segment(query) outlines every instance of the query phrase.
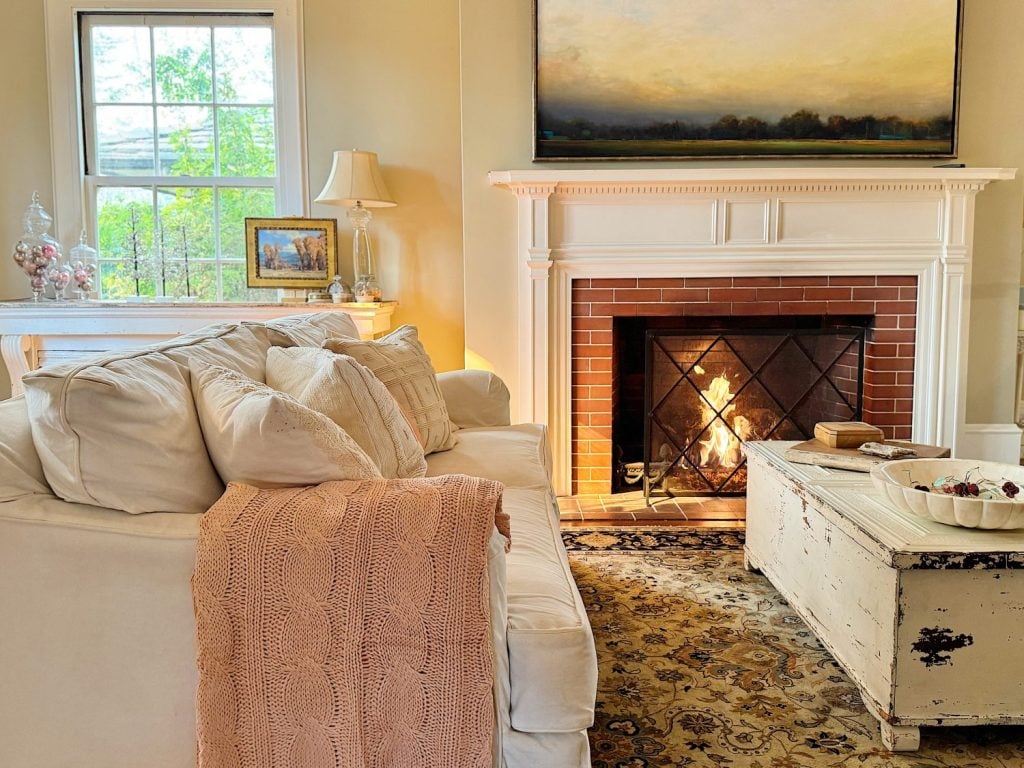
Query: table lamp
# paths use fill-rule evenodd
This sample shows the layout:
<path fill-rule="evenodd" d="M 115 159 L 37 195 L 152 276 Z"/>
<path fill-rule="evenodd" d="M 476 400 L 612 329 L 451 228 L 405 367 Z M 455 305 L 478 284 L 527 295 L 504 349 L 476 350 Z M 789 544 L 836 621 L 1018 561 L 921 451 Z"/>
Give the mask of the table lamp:
<path fill-rule="evenodd" d="M 332 168 L 328 179 L 316 202 L 348 208 L 348 217 L 354 226 L 353 245 L 354 284 L 353 292 L 357 301 L 380 301 L 383 296 L 375 274 L 375 265 L 367 232 L 367 227 L 372 217 L 370 208 L 396 206 L 381 177 L 376 152 L 354 150 L 334 152 Z"/>

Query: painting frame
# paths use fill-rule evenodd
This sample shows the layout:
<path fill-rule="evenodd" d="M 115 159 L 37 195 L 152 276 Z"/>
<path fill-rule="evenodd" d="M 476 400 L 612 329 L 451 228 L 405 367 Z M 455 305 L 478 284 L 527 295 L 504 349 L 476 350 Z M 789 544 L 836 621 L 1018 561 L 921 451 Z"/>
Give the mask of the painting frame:
<path fill-rule="evenodd" d="M 639 150 L 621 151 L 627 142 L 622 141 L 613 149 L 608 147 L 614 142 L 552 135 L 541 114 L 542 95 L 541 60 L 542 15 L 540 5 L 557 0 L 532 0 L 532 95 L 533 99 L 532 130 L 532 161 L 536 163 L 558 162 L 655 161 L 676 162 L 690 160 L 733 160 L 754 159 L 766 161 L 792 159 L 955 159 L 958 155 L 959 119 L 963 38 L 964 0 L 947 0 L 955 20 L 944 28 L 952 39 L 952 70 L 947 109 L 937 117 L 948 118 L 948 137 L 942 136 L 931 148 L 915 137 L 910 143 L 901 135 L 890 137 L 879 136 L 876 144 L 852 139 L 832 141 L 831 151 L 826 151 L 825 142 L 816 145 L 805 139 L 803 150 L 788 148 L 784 151 L 767 146 L 767 142 L 736 140 L 735 148 L 725 151 L 712 140 L 690 142 L 685 151 L 666 151 L 650 152 Z M 675 2 L 679 14 L 687 14 L 693 2 Z M 780 23 L 792 25 L 792 19 L 784 19 Z M 794 0 L 812 3 L 816 0 Z M 723 19 L 722 24 L 728 24 L 730 19 Z"/>
<path fill-rule="evenodd" d="M 283 217 L 277 218 L 247 218 L 245 224 L 247 286 L 251 288 L 282 288 L 287 289 L 326 288 L 338 271 L 337 220 L 332 218 Z M 316 238 L 312 242 L 306 238 Z"/>

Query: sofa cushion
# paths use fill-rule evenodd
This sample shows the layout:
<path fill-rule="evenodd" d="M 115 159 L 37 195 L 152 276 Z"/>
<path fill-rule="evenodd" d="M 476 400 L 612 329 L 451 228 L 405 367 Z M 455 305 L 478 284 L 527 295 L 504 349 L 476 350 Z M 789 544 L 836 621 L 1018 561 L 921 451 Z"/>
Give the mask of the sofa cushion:
<path fill-rule="evenodd" d="M 385 478 L 422 477 L 426 470 L 423 448 L 395 400 L 384 385 L 366 368 L 350 357 L 322 349 L 297 347 L 288 349 L 270 348 L 267 359 L 267 385 L 293 397 L 302 404 L 325 415 L 345 430 L 372 459 Z"/>
<path fill-rule="evenodd" d="M 274 339 L 273 343 L 277 346 L 287 346 L 320 347 L 327 338 L 344 337 L 359 339 L 358 329 L 354 321 L 347 313 L 340 311 L 325 311 L 313 313 L 292 315 L 266 321 L 263 325 L 270 330 L 284 335 L 286 340 Z M 285 343 L 287 339 L 291 344 Z"/>
<path fill-rule="evenodd" d="M 405 325 L 377 341 L 361 341 L 333 338 L 324 342 L 324 347 L 334 352 L 349 355 L 368 368 L 381 380 L 398 402 L 403 411 L 415 424 L 422 438 L 425 453 L 451 449 L 458 442 L 428 354 L 418 339 L 417 328 Z"/>
<path fill-rule="evenodd" d="M 24 396 L 18 397 L 0 402 L 0 503 L 33 494 L 49 494 L 50 490 L 47 484 L 39 458 L 32 441 L 30 422 Z"/>
<path fill-rule="evenodd" d="M 467 369 L 438 373 L 437 378 L 451 421 L 461 428 L 492 426 L 506 426 L 510 424 L 510 393 L 503 381 L 490 371 Z"/>
<path fill-rule="evenodd" d="M 381 476 L 372 460 L 345 431 L 326 416 L 303 405 L 290 396 L 223 367 L 192 360 L 191 365 L 193 394 L 207 448 L 223 483 L 242 483 L 262 488 L 316 485 L 327 481 L 377 478 Z"/>
<path fill-rule="evenodd" d="M 511 724 L 516 730 L 542 733 L 579 731 L 593 723 L 597 673 L 591 628 L 573 580 L 559 530 L 559 512 L 550 488 L 550 459 L 544 425 L 524 424 L 512 426 L 460 430 L 458 445 L 450 451 L 428 456 L 428 476 L 460 471 L 505 483 L 503 509 L 510 516 L 512 545 L 507 557 L 506 589 L 508 612 L 507 644 L 511 668 L 510 683 Z"/>
<path fill-rule="evenodd" d="M 154 346 L 38 369 L 23 377 L 33 439 L 47 480 L 55 494 L 67 500 L 131 512 L 205 512 L 223 492 L 223 485 L 208 455 L 192 398 L 188 364 L 192 358 L 226 367 L 262 382 L 269 339 L 240 325 L 215 326 Z"/>
<path fill-rule="evenodd" d="M 432 454 L 427 457 L 427 476 L 456 473 L 462 473 L 499 481 L 507 487 L 539 490 L 548 488 L 550 476 L 545 426 L 536 424 L 521 424 L 508 427 L 485 427 L 459 430 L 459 443 L 449 451 Z"/>

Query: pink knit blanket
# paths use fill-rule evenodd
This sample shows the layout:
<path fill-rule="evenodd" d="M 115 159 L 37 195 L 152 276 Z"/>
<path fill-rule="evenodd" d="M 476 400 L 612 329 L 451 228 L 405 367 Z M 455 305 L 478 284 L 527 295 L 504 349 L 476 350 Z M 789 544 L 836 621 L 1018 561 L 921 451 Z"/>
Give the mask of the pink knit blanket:
<path fill-rule="evenodd" d="M 192 586 L 197 626 L 199 683 L 197 701 L 198 764 L 201 768 L 490 767 L 495 723 L 489 605 L 488 542 L 495 523 L 507 535 L 507 518 L 501 511 L 502 485 L 488 480 L 452 475 L 427 479 L 331 482 L 316 487 L 264 490 L 234 483 L 202 519 Z"/>

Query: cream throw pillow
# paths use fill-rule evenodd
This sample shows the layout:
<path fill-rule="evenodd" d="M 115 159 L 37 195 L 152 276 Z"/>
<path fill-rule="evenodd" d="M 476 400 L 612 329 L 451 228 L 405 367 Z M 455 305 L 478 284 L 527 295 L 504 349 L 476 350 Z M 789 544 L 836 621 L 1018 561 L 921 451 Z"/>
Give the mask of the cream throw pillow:
<path fill-rule="evenodd" d="M 373 462 L 346 432 L 325 416 L 302 405 L 289 396 L 226 368 L 195 361 L 191 366 L 193 392 L 200 423 L 210 457 L 224 483 L 237 482 L 264 488 L 315 485 L 329 481 L 379 478 L 380 474 Z"/>
<path fill-rule="evenodd" d="M 293 397 L 302 404 L 325 415 L 344 429 L 371 458 L 385 478 L 411 478 L 424 476 L 427 466 L 420 443 L 394 398 L 371 371 L 348 356 L 321 349 L 296 347 L 268 349 L 267 357 L 267 382 L 269 386 Z"/>
<path fill-rule="evenodd" d="M 368 368 L 387 388 L 408 418 L 413 421 L 423 441 L 423 446 L 426 453 L 451 449 L 456 444 L 455 427 L 450 420 L 430 359 L 419 340 L 416 327 L 405 325 L 377 341 L 360 341 L 337 338 L 327 339 L 322 346 L 334 352 L 349 355 Z"/>

